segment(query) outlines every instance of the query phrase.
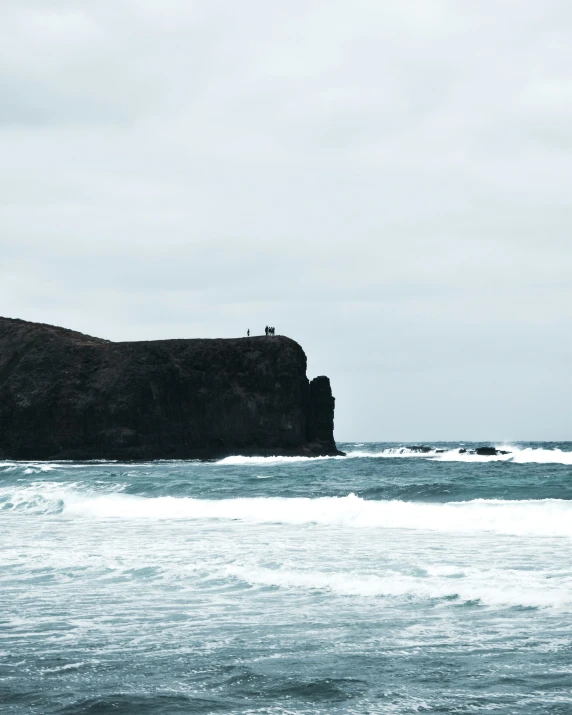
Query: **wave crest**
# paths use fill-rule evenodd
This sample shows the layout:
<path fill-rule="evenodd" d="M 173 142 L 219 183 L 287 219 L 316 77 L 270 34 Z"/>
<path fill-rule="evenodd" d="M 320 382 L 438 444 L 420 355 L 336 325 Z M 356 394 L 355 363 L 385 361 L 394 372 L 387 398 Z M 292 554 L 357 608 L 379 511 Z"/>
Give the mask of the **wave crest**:
<path fill-rule="evenodd" d="M 429 447 L 422 450 L 418 448 L 403 446 L 389 447 L 378 451 L 357 449 L 350 451 L 344 456 L 306 457 L 272 456 L 265 457 L 231 456 L 213 463 L 222 466 L 269 466 L 281 464 L 308 463 L 323 460 L 372 459 L 411 458 L 439 461 L 453 461 L 473 463 L 487 463 L 495 461 L 519 464 L 555 464 L 572 465 L 572 451 L 565 451 L 559 448 L 549 449 L 538 447 L 521 447 L 509 445 L 497 445 L 496 449 L 508 453 L 504 454 L 486 455 L 476 454 L 462 447 L 447 448 Z"/>
<path fill-rule="evenodd" d="M 429 571 L 417 576 L 406 573 L 388 570 L 375 574 L 327 572 L 319 570 L 306 570 L 287 568 L 271 569 L 258 566 L 231 565 L 225 568 L 226 574 L 253 585 L 279 588 L 324 591 L 343 596 L 372 597 L 425 600 L 430 599 L 451 601 L 459 604 L 468 603 L 497 607 L 554 608 L 569 610 L 572 605 L 569 575 L 561 576 L 553 583 L 547 584 L 545 572 L 527 574 L 526 581 L 515 579 L 513 572 L 497 569 L 466 568 L 452 579 L 449 574 Z"/>
<path fill-rule="evenodd" d="M 0 510 L 41 514 L 60 514 L 64 517 L 75 518 L 164 520 L 169 519 L 208 520 L 228 520 L 262 524 L 266 523 L 335 526 L 350 528 L 401 529 L 467 533 L 490 532 L 500 534 L 572 537 L 572 502 L 555 499 L 510 501 L 477 499 L 472 501 L 439 503 L 365 500 L 353 494 L 343 497 L 296 498 L 274 497 L 240 498 L 215 500 L 165 496 L 159 497 L 141 497 L 116 492 L 108 493 L 85 492 L 75 488 L 43 483 L 19 489 L 11 493 L 5 489 L 0 491 Z"/>

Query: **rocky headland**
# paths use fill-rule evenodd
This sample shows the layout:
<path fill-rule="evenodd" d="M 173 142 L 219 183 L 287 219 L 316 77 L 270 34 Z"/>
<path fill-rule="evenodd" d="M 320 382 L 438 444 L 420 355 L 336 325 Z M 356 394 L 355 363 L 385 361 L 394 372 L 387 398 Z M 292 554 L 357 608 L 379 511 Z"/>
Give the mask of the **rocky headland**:
<path fill-rule="evenodd" d="M 306 354 L 297 342 L 281 335 L 230 339 L 181 339 L 115 343 L 62 328 L 15 319 L 0 318 L 0 458 L 15 459 L 210 459 L 233 455 L 262 455 L 314 456 L 339 454 L 333 436 L 334 400 L 327 376 L 306 379 Z"/>

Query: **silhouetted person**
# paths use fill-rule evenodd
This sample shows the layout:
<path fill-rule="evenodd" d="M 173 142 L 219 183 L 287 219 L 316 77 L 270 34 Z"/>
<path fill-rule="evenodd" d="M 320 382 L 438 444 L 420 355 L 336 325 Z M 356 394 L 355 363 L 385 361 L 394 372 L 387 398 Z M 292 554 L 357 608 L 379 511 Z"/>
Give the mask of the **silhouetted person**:
<path fill-rule="evenodd" d="M 269 332 L 269 328 L 267 325 L 265 328 L 265 333 L 268 337 Z"/>
<path fill-rule="evenodd" d="M 250 331 L 248 328 L 247 333 L 247 337 L 250 337 Z"/>

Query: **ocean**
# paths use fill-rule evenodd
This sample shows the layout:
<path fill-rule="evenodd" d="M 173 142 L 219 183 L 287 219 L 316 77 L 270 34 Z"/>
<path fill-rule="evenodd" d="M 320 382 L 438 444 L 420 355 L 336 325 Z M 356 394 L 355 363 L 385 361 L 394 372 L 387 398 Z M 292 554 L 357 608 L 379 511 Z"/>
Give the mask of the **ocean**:
<path fill-rule="evenodd" d="M 478 457 L 467 444 L 430 444 L 427 453 L 385 442 L 340 444 L 347 457 L 315 458 L 228 458 L 217 462 L 163 461 L 144 463 L 98 462 L 0 462 L 0 714 L 5 715 L 167 715 L 178 713 L 354 713 L 423 713 L 572 714 L 572 443 L 522 443 L 498 446 L 511 454 Z"/>

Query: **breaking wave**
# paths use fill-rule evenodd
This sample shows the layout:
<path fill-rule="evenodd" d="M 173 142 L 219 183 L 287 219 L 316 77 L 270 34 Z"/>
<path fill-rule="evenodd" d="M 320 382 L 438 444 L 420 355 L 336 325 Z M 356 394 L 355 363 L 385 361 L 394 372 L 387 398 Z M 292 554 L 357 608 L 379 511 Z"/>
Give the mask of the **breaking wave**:
<path fill-rule="evenodd" d="M 322 461 L 340 459 L 344 459 L 348 457 L 332 456 L 315 457 L 293 456 L 269 456 L 265 457 L 261 456 L 246 456 L 237 455 L 227 457 L 210 464 L 214 464 L 224 466 L 253 466 L 283 464 L 307 463 L 308 464 L 317 461 Z"/>
<path fill-rule="evenodd" d="M 249 584 L 286 589 L 295 589 L 324 591 L 344 596 L 380 597 L 416 599 L 444 599 L 448 601 L 483 605 L 534 608 L 557 608 L 569 610 L 572 605 L 571 579 L 567 573 L 559 573 L 555 582 L 547 583 L 545 572 L 527 573 L 525 578 L 515 579 L 514 573 L 492 568 L 489 573 L 480 568 L 465 568 L 447 573 L 446 569 L 428 569 L 416 576 L 406 573 L 388 570 L 380 574 L 362 574 L 351 572 L 327 572 L 319 570 L 302 570 L 287 568 L 267 568 L 256 566 L 231 565 L 225 568 L 225 575 L 233 576 Z"/>
<path fill-rule="evenodd" d="M 477 499 L 469 501 L 440 503 L 365 500 L 353 494 L 342 497 L 269 497 L 218 499 L 204 499 L 166 496 L 150 498 L 114 492 L 110 493 L 87 492 L 53 483 L 40 483 L 21 488 L 0 490 L 0 511 L 58 515 L 71 518 L 138 520 L 186 519 L 191 520 L 225 520 L 264 524 L 318 525 L 354 528 L 403 529 L 467 533 L 490 532 L 500 534 L 572 537 L 572 502 L 558 499 L 528 500 L 493 500 Z"/>
<path fill-rule="evenodd" d="M 509 445 L 497 445 L 496 449 L 500 452 L 506 452 L 506 454 L 484 455 L 475 454 L 468 450 L 458 447 L 451 449 L 430 448 L 426 453 L 407 447 L 388 448 L 374 456 L 390 458 L 395 457 L 409 458 L 413 457 L 444 461 L 475 462 L 484 462 L 499 461 L 520 464 L 557 464 L 572 465 L 572 452 L 562 450 L 558 448 L 552 449 L 526 447 L 522 448 Z M 356 452 L 355 456 L 366 456 Z"/>
<path fill-rule="evenodd" d="M 389 447 L 378 451 L 356 449 L 348 451 L 345 456 L 316 457 L 300 457 L 278 456 L 261 457 L 231 456 L 218 461 L 214 464 L 229 466 L 257 466 L 264 465 L 269 466 L 281 464 L 308 463 L 323 460 L 373 459 L 408 458 L 427 459 L 439 461 L 448 461 L 476 463 L 482 462 L 487 463 L 496 461 L 520 464 L 555 464 L 572 465 L 572 451 L 565 451 L 558 448 L 551 449 L 528 447 L 520 447 L 509 445 L 497 445 L 496 449 L 508 453 L 491 455 L 480 455 L 461 447 L 449 448 L 430 447 L 423 450 L 406 446 Z"/>
<path fill-rule="evenodd" d="M 477 463 L 495 461 L 519 464 L 555 464 L 572 465 L 572 452 L 558 448 L 530 447 L 523 447 L 506 444 L 497 444 L 496 449 L 507 454 L 481 455 L 475 453 L 475 447 L 442 447 L 434 446 L 414 447 L 405 445 L 386 447 L 382 449 L 367 449 L 368 445 L 361 443 L 354 443 L 347 447 L 346 455 L 309 457 L 301 456 L 249 456 L 235 455 L 211 462 L 201 462 L 206 466 L 256 466 L 293 465 L 298 463 L 307 465 L 323 461 L 342 461 L 356 459 L 415 459 Z M 50 462 L 6 460 L 0 462 L 0 471 L 9 472 L 24 468 L 26 475 L 51 471 L 97 468 L 110 464 L 117 468 L 130 468 L 134 466 L 133 462 L 122 463 L 115 460 L 92 460 L 84 462 Z M 161 463 L 168 464 L 186 464 L 195 460 L 157 460 L 149 462 L 135 462 L 140 466 L 148 466 Z"/>

